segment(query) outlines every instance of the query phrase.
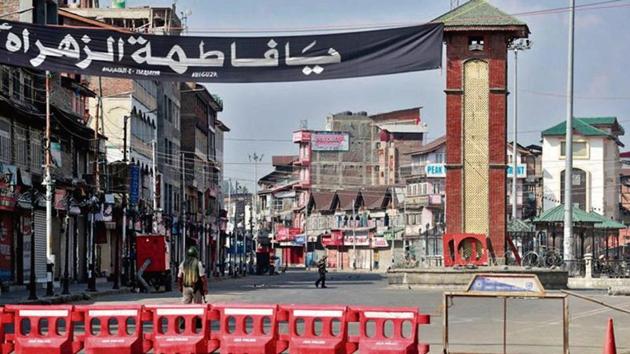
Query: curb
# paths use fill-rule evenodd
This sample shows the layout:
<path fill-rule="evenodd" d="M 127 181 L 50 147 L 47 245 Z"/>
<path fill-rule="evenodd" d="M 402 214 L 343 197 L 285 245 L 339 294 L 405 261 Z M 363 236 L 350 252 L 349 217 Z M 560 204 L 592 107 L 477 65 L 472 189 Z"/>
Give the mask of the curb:
<path fill-rule="evenodd" d="M 42 298 L 35 300 L 25 300 L 16 302 L 11 304 L 26 305 L 45 305 L 62 304 L 74 302 L 94 299 L 103 296 L 130 293 L 132 289 L 126 288 L 119 289 L 115 289 L 107 290 L 103 291 L 91 292 L 84 291 L 76 294 L 64 295 L 58 295 L 51 297 Z"/>

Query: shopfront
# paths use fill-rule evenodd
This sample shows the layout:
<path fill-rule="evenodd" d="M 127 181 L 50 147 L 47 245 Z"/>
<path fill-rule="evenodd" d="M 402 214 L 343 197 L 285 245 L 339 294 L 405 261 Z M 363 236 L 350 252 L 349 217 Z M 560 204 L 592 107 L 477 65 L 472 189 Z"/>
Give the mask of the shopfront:
<path fill-rule="evenodd" d="M 304 249 L 305 236 L 300 228 L 284 227 L 276 227 L 275 244 L 275 256 L 280 257 L 282 266 L 287 266 L 296 267 L 305 266 Z"/>

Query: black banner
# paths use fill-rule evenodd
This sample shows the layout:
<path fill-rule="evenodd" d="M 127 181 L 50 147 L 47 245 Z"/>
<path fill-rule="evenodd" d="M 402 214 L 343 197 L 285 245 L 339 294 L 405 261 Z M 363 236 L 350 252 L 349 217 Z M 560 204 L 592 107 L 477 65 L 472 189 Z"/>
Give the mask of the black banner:
<path fill-rule="evenodd" d="M 207 82 L 268 82 L 322 80 L 398 73 L 434 69 L 441 65 L 443 24 L 426 24 L 417 26 L 368 31 L 318 35 L 251 37 L 200 37 L 151 35 L 107 30 L 38 25 L 0 20 L 0 63 L 60 72 L 73 72 L 86 75 L 124 77 L 128 78 Z"/>

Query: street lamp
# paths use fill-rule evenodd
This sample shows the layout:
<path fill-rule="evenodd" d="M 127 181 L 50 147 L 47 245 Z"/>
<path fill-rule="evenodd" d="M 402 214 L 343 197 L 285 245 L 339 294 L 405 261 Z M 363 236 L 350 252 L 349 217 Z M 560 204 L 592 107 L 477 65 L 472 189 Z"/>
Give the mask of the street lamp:
<path fill-rule="evenodd" d="M 511 42 L 508 48 L 514 52 L 514 65 L 515 69 L 514 76 L 514 108 L 513 131 L 513 145 L 512 168 L 512 219 L 516 219 L 517 201 L 517 144 L 518 105 L 518 51 L 529 50 L 532 46 L 533 42 L 530 40 L 521 38 Z"/>

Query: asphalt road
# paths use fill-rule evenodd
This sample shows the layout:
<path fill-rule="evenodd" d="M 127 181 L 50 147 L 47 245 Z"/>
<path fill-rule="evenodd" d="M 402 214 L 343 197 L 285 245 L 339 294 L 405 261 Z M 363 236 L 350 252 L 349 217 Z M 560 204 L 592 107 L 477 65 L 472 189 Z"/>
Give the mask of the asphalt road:
<path fill-rule="evenodd" d="M 210 293 L 207 298 L 209 303 L 231 302 L 250 303 L 285 303 L 399 306 L 417 306 L 422 312 L 431 314 L 431 325 L 420 327 L 420 338 L 431 345 L 431 353 L 442 353 L 442 290 L 425 290 L 389 287 L 384 274 L 366 273 L 329 273 L 328 289 L 316 289 L 313 284 L 316 277 L 316 272 L 292 271 L 276 276 L 256 276 L 213 282 L 210 287 Z M 532 300 L 510 299 L 507 308 L 507 348 L 509 353 L 562 353 L 562 302 L 555 300 Z M 457 352 L 502 353 L 503 301 L 495 299 L 456 299 L 449 309 L 451 350 Z M 570 322 L 570 352 L 588 354 L 601 352 L 604 344 L 605 330 L 608 318 L 614 318 L 618 353 L 630 353 L 630 316 L 577 298 L 569 298 Z M 179 293 L 173 292 L 148 294 L 121 294 L 98 298 L 97 304 L 135 302 L 148 303 L 179 303 Z M 630 297 L 609 297 L 602 292 L 584 291 L 580 293 L 630 310 Z"/>

